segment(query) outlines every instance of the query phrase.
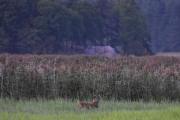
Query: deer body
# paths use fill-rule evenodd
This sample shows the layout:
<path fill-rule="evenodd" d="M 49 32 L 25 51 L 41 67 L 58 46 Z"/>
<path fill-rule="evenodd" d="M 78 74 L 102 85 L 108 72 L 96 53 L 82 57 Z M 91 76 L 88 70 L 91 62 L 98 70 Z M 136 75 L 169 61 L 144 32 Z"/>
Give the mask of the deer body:
<path fill-rule="evenodd" d="M 78 101 L 78 104 L 80 108 L 88 108 L 86 109 L 94 108 L 98 108 L 99 106 L 98 107 L 99 101 L 101 99 L 97 98 L 94 98 L 93 100 L 89 102 L 85 101 Z"/>

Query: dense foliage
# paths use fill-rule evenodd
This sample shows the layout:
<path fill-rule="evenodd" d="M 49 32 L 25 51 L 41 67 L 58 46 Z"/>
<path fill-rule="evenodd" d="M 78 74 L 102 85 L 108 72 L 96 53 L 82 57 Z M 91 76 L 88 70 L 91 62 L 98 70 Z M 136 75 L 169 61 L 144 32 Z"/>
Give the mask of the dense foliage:
<path fill-rule="evenodd" d="M 53 55 L 49 56 L 17 55 L 0 55 L 0 95 L 2 98 L 6 97 L 19 99 L 42 98 L 50 99 L 55 98 L 69 98 L 73 99 L 78 98 L 87 98 L 99 94 L 105 99 L 126 100 L 143 100 L 147 101 L 154 100 L 158 101 L 165 100 L 180 100 L 180 58 L 170 57 L 139 57 L 141 58 L 133 57 L 120 57 L 113 59 L 98 57 L 74 56 L 59 56 Z"/>
<path fill-rule="evenodd" d="M 161 51 L 170 52 L 180 52 L 180 28 L 180 13 L 179 15 L 180 9 L 180 0 L 135 0 L 140 7 L 146 19 L 148 26 L 149 31 L 151 35 L 152 43 L 152 50 L 156 52 L 163 52 Z"/>
<path fill-rule="evenodd" d="M 1 0 L 0 3 L 0 52 L 17 53 L 63 53 L 82 52 L 86 46 L 93 45 L 110 45 L 116 48 L 123 50 L 125 54 L 135 54 L 139 55 L 144 54 L 150 51 L 150 38 L 142 15 L 134 0 Z"/>

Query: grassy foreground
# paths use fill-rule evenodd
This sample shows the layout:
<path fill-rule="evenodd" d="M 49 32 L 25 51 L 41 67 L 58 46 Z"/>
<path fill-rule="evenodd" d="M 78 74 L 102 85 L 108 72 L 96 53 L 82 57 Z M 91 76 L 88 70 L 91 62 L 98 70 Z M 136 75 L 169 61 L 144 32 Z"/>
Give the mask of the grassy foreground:
<path fill-rule="evenodd" d="M 0 100 L 0 120 L 179 120 L 180 118 L 180 104 L 178 103 L 156 103 L 150 102 L 152 103 L 134 102 L 114 102 L 102 101 L 99 108 L 95 110 L 91 110 L 81 109 L 81 110 L 77 107 L 76 102 L 66 101 L 61 100 L 49 101 L 20 101 L 18 102 L 10 100 Z"/>

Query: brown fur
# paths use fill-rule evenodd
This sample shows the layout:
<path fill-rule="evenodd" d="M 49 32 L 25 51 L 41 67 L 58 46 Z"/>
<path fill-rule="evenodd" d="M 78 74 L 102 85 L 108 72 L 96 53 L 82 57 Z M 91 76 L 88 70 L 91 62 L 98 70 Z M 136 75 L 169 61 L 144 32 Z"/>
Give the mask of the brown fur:
<path fill-rule="evenodd" d="M 78 101 L 78 105 L 80 108 L 84 108 L 88 109 L 93 108 L 98 108 L 99 106 L 99 100 L 101 99 L 97 98 L 94 98 L 93 100 L 89 102 L 85 101 Z"/>

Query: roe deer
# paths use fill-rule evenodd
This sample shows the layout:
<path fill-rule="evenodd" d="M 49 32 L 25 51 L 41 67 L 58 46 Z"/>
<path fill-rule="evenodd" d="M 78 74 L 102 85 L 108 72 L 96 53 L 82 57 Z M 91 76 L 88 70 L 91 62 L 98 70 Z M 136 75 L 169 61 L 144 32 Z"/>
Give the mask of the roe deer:
<path fill-rule="evenodd" d="M 100 96 L 97 97 L 93 97 L 93 100 L 89 102 L 85 101 L 78 101 L 78 106 L 81 108 L 88 108 L 86 109 L 94 108 L 98 108 L 99 107 L 98 104 L 99 106 Z"/>

